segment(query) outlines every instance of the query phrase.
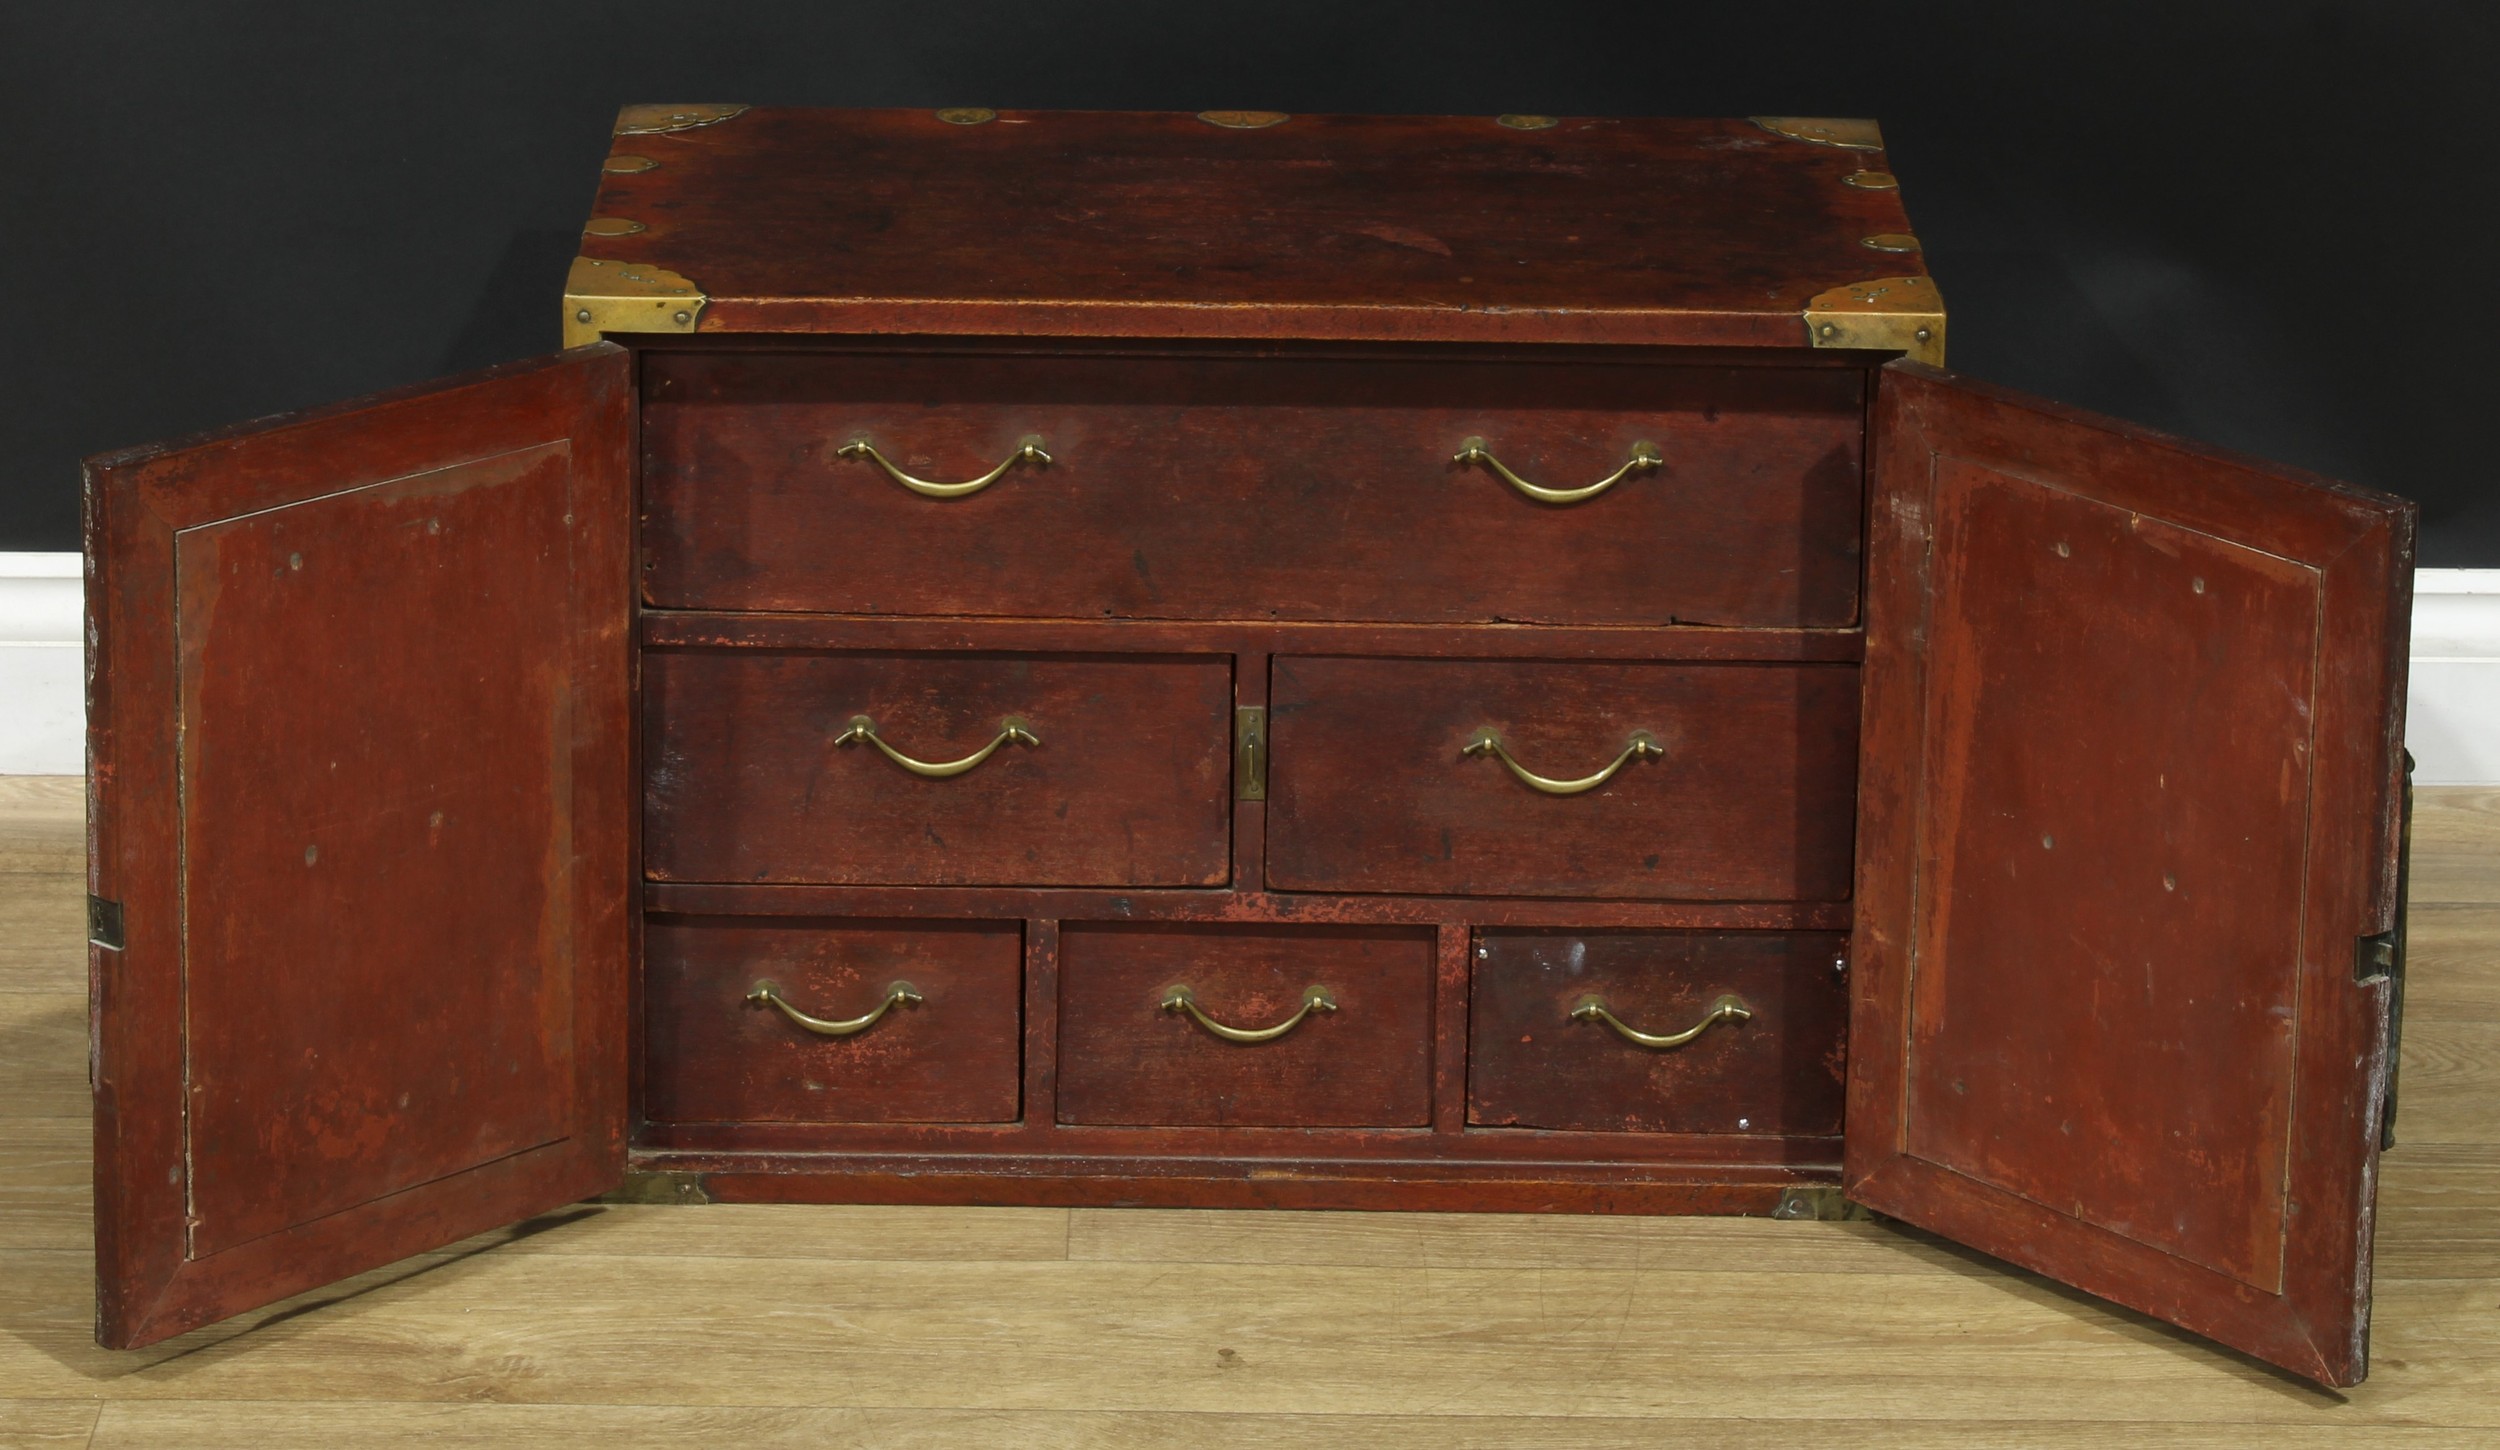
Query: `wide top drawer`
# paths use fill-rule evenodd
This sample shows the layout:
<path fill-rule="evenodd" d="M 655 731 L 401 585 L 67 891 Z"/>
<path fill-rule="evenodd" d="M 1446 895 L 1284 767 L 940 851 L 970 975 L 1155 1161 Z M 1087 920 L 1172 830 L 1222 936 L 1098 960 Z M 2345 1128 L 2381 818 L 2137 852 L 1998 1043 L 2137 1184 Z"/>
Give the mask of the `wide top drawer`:
<path fill-rule="evenodd" d="M 1863 375 L 1849 368 L 1680 365 L 1654 362 L 954 354 L 656 352 L 645 359 L 645 599 L 656 607 L 1010 617 L 1848 627 L 1858 615 Z"/>

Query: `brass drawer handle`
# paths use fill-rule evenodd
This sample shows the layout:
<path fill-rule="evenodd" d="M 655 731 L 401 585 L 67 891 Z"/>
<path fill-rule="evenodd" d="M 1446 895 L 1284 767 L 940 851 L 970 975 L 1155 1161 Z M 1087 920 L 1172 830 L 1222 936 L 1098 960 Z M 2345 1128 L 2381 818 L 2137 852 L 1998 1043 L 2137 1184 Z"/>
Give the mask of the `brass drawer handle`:
<path fill-rule="evenodd" d="M 1592 995 L 1582 998 L 1569 1013 L 1572 1020 L 1602 1022 L 1628 1041 L 1644 1048 L 1671 1049 L 1692 1042 L 1712 1026 L 1722 1021 L 1739 1022 L 1750 1019 L 1750 1009 L 1734 994 L 1725 994 L 1716 999 L 1699 1022 L 1681 1032 L 1659 1035 L 1644 1033 L 1630 1026 L 1612 1014 L 1599 997 Z"/>
<path fill-rule="evenodd" d="M 919 1004 L 925 999 L 910 983 L 898 980 L 887 987 L 885 996 L 872 1010 L 856 1018 L 840 1020 L 818 1018 L 801 1011 L 782 996 L 776 984 L 768 980 L 759 980 L 743 1000 L 749 1003 L 775 1007 L 793 1023 L 814 1034 L 830 1037 L 844 1037 L 866 1031 L 898 1004 Z"/>
<path fill-rule="evenodd" d="M 846 730 L 834 742 L 838 747 L 864 740 L 906 771 L 925 778 L 940 779 L 961 775 L 982 764 L 1003 745 L 1010 742 L 1037 747 L 1040 743 L 1027 721 L 1011 715 L 1002 720 L 1000 733 L 987 744 L 969 756 L 946 762 L 922 761 L 900 753 L 881 738 L 872 717 L 860 714 L 851 719 Z"/>
<path fill-rule="evenodd" d="M 1459 451 L 1450 460 L 1456 464 L 1482 463 L 1497 476 L 1529 499 L 1550 504 L 1570 504 L 1586 500 L 1604 492 L 1633 473 L 1658 468 L 1664 463 L 1655 443 L 1644 441 L 1634 443 L 1626 460 L 1612 473 L 1594 484 L 1572 489 L 1551 489 L 1534 484 L 1519 476 L 1490 453 L 1482 437 L 1472 436 L 1462 440 Z"/>
<path fill-rule="evenodd" d="M 957 483 L 944 483 L 921 479 L 903 472 L 865 438 L 854 439 L 837 449 L 837 456 L 845 458 L 868 458 L 897 483 L 922 496 L 944 499 L 967 496 L 988 487 L 1019 462 L 1046 465 L 1054 461 L 1043 448 L 1040 436 L 1027 436 L 1013 453 L 987 472 L 975 478 Z"/>
<path fill-rule="evenodd" d="M 1509 753 L 1496 730 L 1488 726 L 1478 731 L 1462 751 L 1464 756 L 1490 755 L 1499 760 L 1521 781 L 1541 792 L 1556 795 L 1570 795 L 1586 792 L 1603 785 L 1634 760 L 1664 757 L 1665 749 L 1649 730 L 1635 730 L 1623 750 L 1614 760 L 1593 774 L 1568 780 L 1545 777 L 1528 770 Z"/>
<path fill-rule="evenodd" d="M 1167 988 L 1159 1005 L 1163 1011 L 1184 1013 L 1209 1032 L 1225 1040 L 1240 1043 L 1262 1043 L 1281 1037 L 1299 1025 L 1314 1011 L 1334 1013 L 1338 1005 L 1325 987 L 1314 985 L 1305 990 L 1300 1009 L 1282 1023 L 1263 1029 L 1244 1029 L 1227 1026 L 1209 1017 L 1197 1006 L 1192 989 L 1184 984 Z"/>

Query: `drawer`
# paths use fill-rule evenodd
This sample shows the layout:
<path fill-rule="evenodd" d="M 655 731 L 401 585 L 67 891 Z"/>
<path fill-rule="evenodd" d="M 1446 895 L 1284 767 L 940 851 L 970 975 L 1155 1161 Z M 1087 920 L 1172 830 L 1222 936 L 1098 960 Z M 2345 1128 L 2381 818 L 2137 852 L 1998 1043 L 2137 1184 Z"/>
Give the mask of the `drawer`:
<path fill-rule="evenodd" d="M 1219 886 L 1229 878 L 1231 664 L 1229 658 L 688 650 L 645 654 L 645 871 L 655 879 L 721 882 L 1079 886 Z"/>
<path fill-rule="evenodd" d="M 1841 1132 L 1847 1008 L 1843 934 L 1511 931 L 1477 933 L 1470 1004 L 1469 1124 L 1565 1130 L 1830 1135 Z M 1597 1013 L 1601 1007 L 1625 1028 L 1664 1042 L 1638 1043 Z M 1731 997 L 1746 1016 L 1713 1008 Z"/>
<path fill-rule="evenodd" d="M 1858 671 L 1851 665 L 1589 664 L 1278 657 L 1272 667 L 1266 879 L 1274 890 L 1709 900 L 1841 900 L 1850 890 L 1858 711 Z M 1589 787 L 1558 795 L 1528 782 L 1521 774 Z"/>
<path fill-rule="evenodd" d="M 976 1123 L 1013 1121 L 1021 1115 L 1022 933 L 1019 923 L 896 921 L 791 922 L 779 920 L 653 917 L 645 931 L 645 1097 L 647 1118 L 662 1123 Z M 792 1018 L 792 1011 L 817 1020 L 813 1028 Z M 771 986 L 771 999 L 756 1000 L 762 984 Z"/>
<path fill-rule="evenodd" d="M 645 364 L 646 599 L 669 608 L 1028 617 L 1848 626 L 1857 620 L 1864 381 L 1857 370 L 1577 362 L 955 356 L 653 353 Z M 1636 444 L 1654 444 L 1660 462 L 1577 504 L 1542 503 L 1520 493 L 1484 462 L 1454 462 L 1469 437 L 1531 485 L 1582 488 L 1623 468 Z M 901 473 L 939 484 L 973 481 L 1018 454 L 1035 437 L 1049 462 L 1016 462 L 974 494 L 923 497 L 847 445 L 865 439 Z"/>
<path fill-rule="evenodd" d="M 1073 1125 L 1424 1126 L 1430 1122 L 1432 984 L 1436 937 L 1430 928 L 1107 925 L 1068 923 L 1060 934 L 1058 1118 Z M 1290 1023 L 1265 1041 L 1231 1041 L 1218 1030 L 1264 1034 Z M 1174 1001 L 1183 991 L 1204 1022 Z"/>

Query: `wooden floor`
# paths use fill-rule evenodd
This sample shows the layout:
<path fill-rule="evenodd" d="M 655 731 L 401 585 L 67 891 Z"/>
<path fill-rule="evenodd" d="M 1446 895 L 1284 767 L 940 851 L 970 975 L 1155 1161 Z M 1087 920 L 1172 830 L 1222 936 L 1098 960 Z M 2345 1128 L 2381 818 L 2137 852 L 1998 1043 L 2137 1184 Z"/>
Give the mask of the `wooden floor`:
<path fill-rule="evenodd" d="M 2500 1445 L 2500 790 L 2424 790 L 2417 828 L 2401 1147 L 2384 1160 L 2372 1379 L 2345 1397 L 2327 1393 L 2142 1319 L 1895 1226 L 1729 1220 L 1301 1213 L 801 1207 L 582 1207 L 139 1353 L 108 1353 L 92 1345 L 80 810 L 77 782 L 0 777 L 0 1445 L 247 1447 L 710 1443 L 779 1446 L 1205 1447 L 1938 1446 L 2320 1447 Z"/>

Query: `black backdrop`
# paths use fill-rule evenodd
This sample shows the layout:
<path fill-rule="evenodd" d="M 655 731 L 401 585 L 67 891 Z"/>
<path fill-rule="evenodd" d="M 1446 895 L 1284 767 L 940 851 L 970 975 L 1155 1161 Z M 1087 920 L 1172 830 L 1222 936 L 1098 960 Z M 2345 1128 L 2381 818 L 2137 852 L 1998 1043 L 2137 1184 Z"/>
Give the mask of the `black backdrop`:
<path fill-rule="evenodd" d="M 74 549 L 79 455 L 553 349 L 558 295 L 617 104 L 638 100 L 847 105 L 1876 116 L 1953 316 L 1953 365 L 1986 378 L 2416 497 L 2425 505 L 2425 565 L 2500 566 L 2500 492 L 2482 435 L 2499 379 L 2500 207 L 2483 149 L 2500 8 L 2486 0 L 2170 0 L 2165 3 L 1667 3 L 1591 6 L 1521 0 L 987 3 L 438 0 L 412 4 L 19 0 L 0 21 L 0 306 L 0 549 Z"/>

